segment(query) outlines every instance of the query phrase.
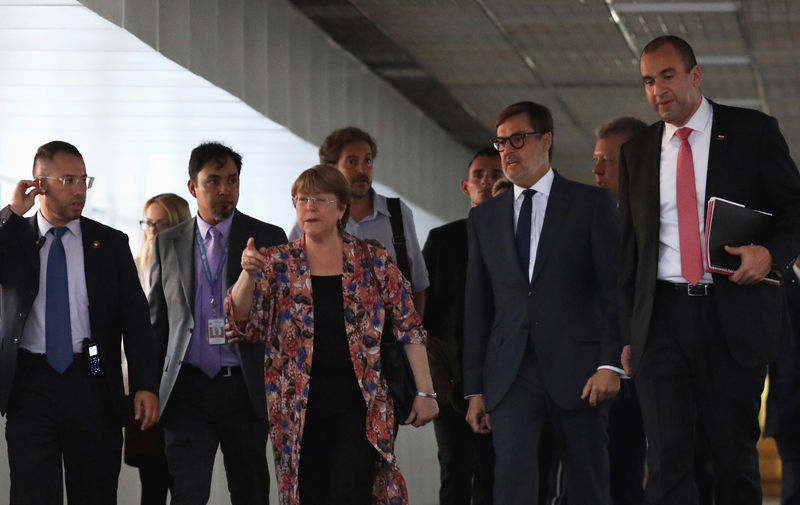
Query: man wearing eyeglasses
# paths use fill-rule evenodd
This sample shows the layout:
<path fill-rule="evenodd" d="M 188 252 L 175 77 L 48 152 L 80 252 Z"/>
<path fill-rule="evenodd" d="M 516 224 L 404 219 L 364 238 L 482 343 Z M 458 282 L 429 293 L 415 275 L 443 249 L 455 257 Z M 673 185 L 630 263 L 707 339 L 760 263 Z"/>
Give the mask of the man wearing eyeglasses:
<path fill-rule="evenodd" d="M 47 504 L 62 503 L 62 463 L 69 503 L 105 505 L 116 503 L 117 485 L 121 458 L 122 432 L 128 413 L 123 393 L 119 339 L 123 338 L 129 363 L 130 390 L 134 392 L 135 416 L 144 430 L 158 421 L 158 355 L 149 321 L 146 299 L 139 283 L 126 235 L 81 215 L 93 178 L 87 176 L 83 157 L 73 145 L 56 140 L 40 147 L 33 160 L 33 179 L 18 182 L 9 205 L 0 211 L 0 281 L 2 285 L 0 367 L 0 411 L 7 415 L 6 434 L 11 477 L 10 504 Z M 32 208 L 38 195 L 40 206 L 35 216 L 21 217 Z"/>
<path fill-rule="evenodd" d="M 514 183 L 513 189 L 472 209 L 468 220 L 469 240 L 464 329 L 464 391 L 469 400 L 467 419 L 475 432 L 492 434 L 496 459 L 494 502 L 505 505 L 537 503 L 539 487 L 539 443 L 544 424 L 552 423 L 564 466 L 567 493 L 571 503 L 609 504 L 609 466 L 606 428 L 608 418 L 606 401 L 618 393 L 621 370 L 616 290 L 619 226 L 614 205 L 605 190 L 573 182 L 559 176 L 550 166 L 553 141 L 553 119 L 547 107 L 531 102 L 519 102 L 504 109 L 498 117 L 494 145 L 500 153 L 504 175 Z"/>
<path fill-rule="evenodd" d="M 269 484 L 266 456 L 267 428 L 264 383 L 264 344 L 229 343 L 225 339 L 223 304 L 225 293 L 242 272 L 240 260 L 249 237 L 254 238 L 256 247 L 263 248 L 285 243 L 286 235 L 279 227 L 259 221 L 236 210 L 238 201 L 242 156 L 223 144 L 211 142 L 199 145 L 190 154 L 188 187 L 198 206 L 197 217 L 156 235 L 150 274 L 151 286 L 149 297 L 152 325 L 164 356 L 160 393 L 168 466 L 174 481 L 172 505 L 208 503 L 213 466 L 218 447 L 222 449 L 232 505 L 267 505 Z"/>

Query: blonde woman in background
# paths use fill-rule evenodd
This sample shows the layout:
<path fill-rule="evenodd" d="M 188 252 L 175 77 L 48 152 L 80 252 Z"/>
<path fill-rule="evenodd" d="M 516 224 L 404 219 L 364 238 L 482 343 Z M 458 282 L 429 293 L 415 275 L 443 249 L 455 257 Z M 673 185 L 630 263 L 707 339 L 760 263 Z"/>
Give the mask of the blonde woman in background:
<path fill-rule="evenodd" d="M 168 471 L 162 427 L 158 424 L 142 432 L 137 422 L 131 417 L 125 431 L 125 463 L 139 468 L 142 492 L 141 497 L 141 505 L 165 505 L 167 501 L 167 490 L 172 488 L 173 480 Z M 145 293 L 149 296 L 150 288 L 149 275 L 154 237 L 160 232 L 170 228 L 192 217 L 186 200 L 174 193 L 163 193 L 148 199 L 144 206 L 143 217 L 140 224 L 143 231 L 140 249 L 135 261 L 140 282 Z M 126 363 L 123 363 L 123 371 L 126 372 Z"/>
<path fill-rule="evenodd" d="M 139 222 L 143 231 L 138 255 L 135 259 L 139 278 L 146 295 L 149 295 L 150 287 L 149 274 L 152 252 L 153 240 L 158 233 L 174 226 L 186 220 L 192 218 L 187 201 L 183 198 L 173 193 L 163 193 L 148 199 L 144 206 L 144 219 Z"/>

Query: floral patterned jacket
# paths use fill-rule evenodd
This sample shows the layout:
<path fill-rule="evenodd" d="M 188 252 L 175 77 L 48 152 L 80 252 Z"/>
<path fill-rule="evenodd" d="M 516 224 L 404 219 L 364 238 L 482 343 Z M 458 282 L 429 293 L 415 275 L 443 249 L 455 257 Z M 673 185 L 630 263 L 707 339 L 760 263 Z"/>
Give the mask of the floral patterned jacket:
<path fill-rule="evenodd" d="M 254 291 L 254 302 L 245 329 L 237 328 L 232 318 L 230 293 L 226 302 L 226 315 L 231 326 L 248 341 L 264 341 L 266 345 L 265 368 L 265 386 L 280 505 L 299 505 L 298 471 L 313 355 L 314 316 L 310 269 L 304 247 L 304 237 L 293 242 L 268 249 L 268 266 L 259 274 Z M 351 360 L 367 407 L 366 436 L 382 457 L 376 461 L 372 504 L 401 505 L 408 503 L 407 490 L 392 450 L 395 438 L 393 405 L 385 378 L 380 375 L 380 345 L 383 323 L 386 314 L 379 289 L 375 286 L 359 239 L 345 233 L 343 240 L 343 290 L 345 325 Z M 375 274 L 388 297 L 391 319 L 398 342 L 424 344 L 426 336 L 419 317 L 413 307 L 410 283 L 402 276 L 393 259 L 378 241 L 367 240 L 366 244 L 372 259 Z"/>

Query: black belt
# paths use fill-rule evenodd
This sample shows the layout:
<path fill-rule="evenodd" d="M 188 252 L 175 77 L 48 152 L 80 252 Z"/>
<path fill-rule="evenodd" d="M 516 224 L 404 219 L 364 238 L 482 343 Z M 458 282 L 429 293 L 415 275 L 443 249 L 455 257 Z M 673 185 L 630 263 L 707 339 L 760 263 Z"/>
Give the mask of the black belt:
<path fill-rule="evenodd" d="M 221 366 L 219 373 L 213 378 L 240 376 L 242 375 L 242 371 L 240 366 Z M 201 374 L 206 375 L 200 368 L 190 364 L 184 363 L 181 368 L 185 370 L 190 370 Z"/>
<path fill-rule="evenodd" d="M 48 363 L 46 354 L 42 353 L 34 353 L 22 348 L 20 348 L 18 352 L 18 364 L 24 366 L 31 368 L 52 369 L 52 366 Z M 77 364 L 83 362 L 83 355 L 80 353 L 74 353 L 72 362 L 67 369 L 71 368 Z"/>
<path fill-rule="evenodd" d="M 216 377 L 230 377 L 236 375 L 241 375 L 242 371 L 240 366 L 222 366 L 220 371 Z"/>
<path fill-rule="evenodd" d="M 696 284 L 680 283 L 674 283 L 666 281 L 658 280 L 656 285 L 684 295 L 692 297 L 702 297 L 711 296 L 714 291 L 714 284 L 704 284 L 700 283 Z"/>

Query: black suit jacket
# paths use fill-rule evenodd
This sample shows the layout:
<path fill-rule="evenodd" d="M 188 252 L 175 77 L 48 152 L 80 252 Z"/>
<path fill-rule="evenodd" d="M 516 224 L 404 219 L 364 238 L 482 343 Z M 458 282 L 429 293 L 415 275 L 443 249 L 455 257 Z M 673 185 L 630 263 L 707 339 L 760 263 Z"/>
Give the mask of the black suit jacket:
<path fill-rule="evenodd" d="M 423 248 L 423 254 L 429 274 L 430 285 L 426 295 L 426 308 L 423 325 L 431 337 L 444 340 L 461 348 L 463 339 L 464 289 L 466 280 L 467 262 L 467 219 L 461 219 L 431 230 Z"/>
<path fill-rule="evenodd" d="M 160 399 L 162 412 L 166 409 L 171 392 L 176 382 L 185 353 L 189 343 L 194 325 L 195 276 L 194 257 L 196 219 L 191 219 L 157 235 L 154 242 L 153 257 L 150 273 L 151 291 L 149 295 L 150 315 L 161 354 L 163 369 L 160 388 Z M 228 244 L 229 252 L 227 262 L 226 288 L 235 283 L 241 272 L 241 256 L 249 237 L 254 237 L 256 248 L 272 246 L 287 243 L 285 232 L 279 227 L 259 221 L 235 210 Z M 266 402 L 264 388 L 264 345 L 260 343 L 237 343 L 236 347 L 240 360 L 244 378 L 254 411 L 260 417 L 266 417 Z"/>
<path fill-rule="evenodd" d="M 423 320 L 423 325 L 428 333 L 430 339 L 437 339 L 428 343 L 429 354 L 433 352 L 432 365 L 435 379 L 446 380 L 454 387 L 452 401 L 464 409 L 461 369 L 461 360 L 463 349 L 464 297 L 467 269 L 467 219 L 461 219 L 431 230 L 422 251 L 429 275 L 430 284 L 426 291 L 426 308 Z"/>
<path fill-rule="evenodd" d="M 108 385 L 108 397 L 122 425 L 128 420 L 128 410 L 124 398 L 121 368 L 121 336 L 124 342 L 129 368 L 129 383 L 131 392 L 145 390 L 158 393 L 158 355 L 148 317 L 147 301 L 140 285 L 126 234 L 87 218 L 80 218 L 84 256 L 84 267 L 89 304 L 91 336 L 96 340 L 104 371 L 103 376 Z M 30 309 L 38 293 L 40 264 L 37 242 L 39 235 L 35 217 L 21 218 L 6 207 L 0 211 L 0 281 L 2 285 L 0 327 L 0 412 L 6 413 L 14 381 L 19 344 Z"/>
<path fill-rule="evenodd" d="M 773 224 L 758 242 L 770 251 L 776 272 L 781 275 L 789 268 L 800 250 L 800 177 L 775 119 L 757 111 L 719 105 L 712 102 L 713 112 L 705 201 L 715 195 L 774 215 Z M 644 349 L 651 319 L 658 264 L 660 213 L 659 179 L 661 143 L 665 123 L 657 122 L 622 146 L 620 162 L 620 209 L 622 224 L 622 244 L 620 278 L 621 296 L 620 313 L 623 343 L 631 345 L 634 374 Z M 788 325 L 781 288 L 763 283 L 752 286 L 739 286 L 729 281 L 727 276 L 714 274 L 715 296 L 720 322 L 731 354 L 737 362 L 746 367 L 765 365 L 775 358 L 782 340 L 788 337 Z"/>
<path fill-rule="evenodd" d="M 536 255 L 535 267 L 530 284 L 516 257 L 514 233 L 513 191 L 508 191 L 471 210 L 468 224 L 469 242 L 464 328 L 464 394 L 483 394 L 487 410 L 492 411 L 514 382 L 529 344 L 533 346 L 547 391 L 560 409 L 588 408 L 588 401 L 580 399 L 583 385 L 601 364 L 621 367 L 616 289 L 618 253 L 619 225 L 614 206 L 605 190 L 570 181 L 555 174 Z"/>

